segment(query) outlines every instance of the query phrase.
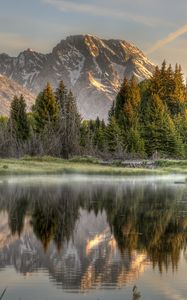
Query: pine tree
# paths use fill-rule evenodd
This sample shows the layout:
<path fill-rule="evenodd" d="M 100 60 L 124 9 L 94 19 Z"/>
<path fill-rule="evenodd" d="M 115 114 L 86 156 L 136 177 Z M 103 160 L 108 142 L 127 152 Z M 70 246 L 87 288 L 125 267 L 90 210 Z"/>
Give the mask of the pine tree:
<path fill-rule="evenodd" d="M 108 120 L 110 123 L 111 118 L 115 116 L 115 103 L 113 100 L 112 105 L 109 111 L 108 116 Z"/>
<path fill-rule="evenodd" d="M 106 138 L 108 149 L 109 152 L 114 154 L 115 152 L 117 153 L 121 151 L 122 151 L 123 146 L 121 129 L 120 128 L 114 116 L 110 120 L 109 124 L 107 125 L 106 132 Z"/>
<path fill-rule="evenodd" d="M 122 132 L 123 136 L 123 140 L 124 148 L 128 151 L 126 152 L 136 154 L 143 155 L 144 153 L 144 142 L 141 136 L 140 116 L 140 112 L 141 98 L 140 89 L 134 76 L 129 82 L 125 79 L 116 100 L 115 110 L 115 114 L 116 120 Z"/>
<path fill-rule="evenodd" d="M 185 154 L 187 157 L 187 108 L 185 111 L 181 113 L 176 116 L 175 117 L 174 121 L 176 129 L 181 138 L 185 148 Z"/>
<path fill-rule="evenodd" d="M 29 135 L 29 124 L 27 115 L 26 110 L 26 103 L 22 95 L 19 98 L 15 96 L 14 99 L 11 104 L 10 115 L 10 121 L 11 131 L 14 137 L 19 141 L 24 141 L 28 139 Z"/>
<path fill-rule="evenodd" d="M 57 87 L 55 95 L 57 100 L 57 101 L 59 104 L 59 106 L 61 110 L 62 116 L 65 112 L 65 107 L 67 99 L 68 93 L 68 91 L 63 81 L 60 81 L 58 88 Z"/>
<path fill-rule="evenodd" d="M 174 86 L 173 99 L 172 108 L 170 108 L 172 114 L 175 115 L 181 112 L 184 112 L 187 106 L 186 95 L 186 85 L 185 87 L 182 71 L 181 66 L 176 65 L 174 75 Z"/>
<path fill-rule="evenodd" d="M 124 113 L 124 119 L 125 129 L 128 130 L 133 127 L 135 128 L 138 126 L 139 118 L 139 111 L 141 99 L 139 86 L 138 85 L 134 76 L 132 78 L 129 84 L 128 93 L 128 98 L 124 101 L 124 105 L 123 109 Z"/>
<path fill-rule="evenodd" d="M 166 62 L 164 61 L 161 68 L 156 67 L 155 71 L 151 79 L 151 84 L 150 88 L 149 95 L 157 94 L 163 102 L 167 105 L 169 112 L 171 115 L 173 117 L 184 110 L 186 106 L 186 88 L 184 84 L 182 71 L 180 66 L 176 65 L 175 70 L 174 72 L 170 64 L 168 68 L 167 67 Z"/>
<path fill-rule="evenodd" d="M 156 94 L 156 93 L 160 95 L 161 89 L 162 91 L 161 82 L 161 72 L 158 66 L 156 66 L 155 70 L 152 77 L 151 76 L 150 84 L 151 82 L 149 89 L 150 94 Z"/>
<path fill-rule="evenodd" d="M 184 148 L 180 136 L 177 132 L 175 128 L 174 124 L 168 112 L 166 107 L 158 95 L 153 95 L 149 99 L 147 104 L 146 117 L 144 121 L 144 135 L 146 151 L 150 157 L 152 155 L 156 152 L 159 152 L 160 154 L 165 156 L 180 157 L 184 157 Z"/>
<path fill-rule="evenodd" d="M 128 132 L 127 136 L 127 140 L 126 145 L 127 143 L 127 151 L 129 154 L 141 157 L 144 157 L 145 155 L 145 150 L 144 141 L 141 135 L 140 136 L 140 131 L 135 127 L 131 127 Z"/>
<path fill-rule="evenodd" d="M 70 155 L 76 154 L 79 148 L 80 142 L 80 135 L 81 119 L 77 109 L 76 101 L 71 91 L 67 94 L 67 98 L 64 107 L 64 112 L 63 119 L 65 132 L 64 133 L 63 155 L 65 158 L 69 158 Z"/>
<path fill-rule="evenodd" d="M 59 120 L 60 114 L 60 110 L 59 105 L 53 92 L 51 85 L 48 83 L 45 89 L 38 96 L 36 100 L 36 102 L 33 109 L 35 120 L 37 133 L 42 131 L 47 127 L 55 127 Z"/>
<path fill-rule="evenodd" d="M 124 112 L 123 114 L 124 104 L 128 101 L 129 97 L 129 83 L 127 78 L 125 78 L 123 82 L 120 90 L 116 98 L 116 99 L 113 110 L 115 110 L 115 117 L 119 125 L 119 126 L 124 127 Z M 109 116 L 110 118 L 110 115 Z"/>
<path fill-rule="evenodd" d="M 101 121 L 98 116 L 96 120 L 93 124 L 93 140 L 95 148 L 96 151 L 103 152 L 105 149 L 106 144 L 105 137 L 105 131 L 106 127 L 104 121 Z"/>
<path fill-rule="evenodd" d="M 81 129 L 83 134 L 83 132 L 85 128 L 81 128 L 81 120 L 80 116 L 78 112 L 76 101 L 71 91 L 69 93 L 68 91 L 63 82 L 64 81 L 61 81 L 55 93 L 58 104 L 59 102 L 60 110 L 60 118 L 58 126 L 59 128 L 58 132 L 61 136 L 62 151 L 62 156 L 65 158 L 70 158 L 68 157 L 79 152 L 80 145 L 80 143 L 82 147 L 85 144 L 81 135 Z"/>
<path fill-rule="evenodd" d="M 84 148 L 84 149 L 89 151 L 90 149 L 91 134 L 89 126 L 89 121 L 84 120 L 81 124 L 80 129 L 80 146 Z"/>

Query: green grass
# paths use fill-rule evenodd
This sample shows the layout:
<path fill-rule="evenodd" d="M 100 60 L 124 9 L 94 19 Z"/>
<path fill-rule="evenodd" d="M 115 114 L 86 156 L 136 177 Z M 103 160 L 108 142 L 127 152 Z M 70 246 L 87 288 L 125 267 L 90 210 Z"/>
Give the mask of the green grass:
<path fill-rule="evenodd" d="M 178 161 L 160 160 L 155 162 L 156 167 L 155 169 L 139 168 L 126 168 L 119 165 L 115 165 L 112 161 L 110 165 L 102 165 L 99 160 L 88 157 L 80 158 L 76 157 L 68 161 L 63 159 L 48 157 L 25 157 L 21 159 L 0 159 L 0 175 L 22 175 L 26 174 L 30 175 L 49 174 L 82 174 L 105 175 L 119 175 L 123 176 L 128 175 L 146 175 L 153 174 L 151 175 L 160 174 L 183 173 L 187 173 L 187 161 Z"/>
<path fill-rule="evenodd" d="M 187 160 L 159 160 L 155 162 L 155 165 L 157 169 L 161 169 L 166 172 L 170 173 L 183 174 L 187 174 Z"/>
<path fill-rule="evenodd" d="M 70 174 L 74 173 L 89 174 L 114 175 L 133 175 L 135 174 L 140 175 L 156 173 L 160 173 L 162 171 L 160 170 L 136 169 L 112 166 L 104 166 L 99 164 L 99 162 L 92 162 L 72 160 L 68 161 L 56 158 L 45 157 L 41 157 L 31 158 L 27 157 L 29 158 L 25 158 L 17 160 L 12 159 L 0 160 L 0 175 L 33 174 L 62 174 L 66 173 Z"/>
<path fill-rule="evenodd" d="M 187 168 L 187 160 L 157 160 L 156 162 L 156 166 L 159 167 L 174 167 Z"/>

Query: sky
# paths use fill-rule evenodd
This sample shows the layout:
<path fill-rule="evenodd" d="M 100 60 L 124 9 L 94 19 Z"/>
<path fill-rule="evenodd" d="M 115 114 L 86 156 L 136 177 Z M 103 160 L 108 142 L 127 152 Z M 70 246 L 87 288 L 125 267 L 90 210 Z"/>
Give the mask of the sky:
<path fill-rule="evenodd" d="M 186 77 L 187 75 L 187 0 L 84 0 L 0 0 L 0 53 L 7 53 L 13 56 L 17 56 L 19 52 L 29 48 L 45 53 L 50 52 L 55 45 L 61 40 L 70 35 L 81 34 L 91 34 L 96 35 L 102 38 L 119 38 L 133 43 L 138 47 L 156 64 L 160 64 L 164 59 L 173 65 L 180 62 Z"/>

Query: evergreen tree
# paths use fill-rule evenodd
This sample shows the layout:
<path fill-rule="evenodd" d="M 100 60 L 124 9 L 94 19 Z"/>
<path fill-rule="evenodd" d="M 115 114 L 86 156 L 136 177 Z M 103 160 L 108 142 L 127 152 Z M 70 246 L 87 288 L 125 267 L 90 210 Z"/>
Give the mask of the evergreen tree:
<path fill-rule="evenodd" d="M 77 109 L 76 101 L 71 91 L 70 91 L 67 96 L 64 107 L 63 118 L 65 132 L 64 133 L 63 155 L 65 158 L 69 158 L 69 156 L 75 154 L 79 151 L 80 139 L 80 133 L 81 119 Z"/>
<path fill-rule="evenodd" d="M 124 100 L 124 105 L 123 109 L 124 113 L 124 121 L 125 129 L 128 130 L 132 127 L 136 128 L 137 126 L 138 128 L 139 116 L 139 111 L 141 99 L 139 86 L 138 85 L 134 76 L 132 78 L 129 84 L 128 93 L 127 91 L 128 98 Z"/>
<path fill-rule="evenodd" d="M 58 104 L 59 102 L 60 110 L 60 118 L 58 126 L 59 128 L 58 132 L 61 136 L 60 141 L 61 139 L 62 149 L 62 156 L 65 158 L 69 158 L 70 155 L 77 154 L 79 153 L 80 144 L 84 145 L 84 142 L 81 136 L 81 120 L 80 116 L 78 112 L 76 101 L 71 91 L 69 93 L 68 91 L 63 82 L 64 81 L 61 81 L 55 93 Z M 86 128 L 82 128 L 82 130 L 84 129 Z"/>
<path fill-rule="evenodd" d="M 59 104 L 59 106 L 61 110 L 62 115 L 64 115 L 65 111 L 65 107 L 67 99 L 68 93 L 68 91 L 63 81 L 60 81 L 58 88 L 57 87 L 55 95 L 57 100 L 57 101 Z"/>
<path fill-rule="evenodd" d="M 160 93 L 162 89 L 161 84 L 161 72 L 158 66 L 156 66 L 155 70 L 152 77 L 151 78 L 150 82 L 150 86 L 148 87 L 149 91 L 150 94 L 154 94 L 156 93 L 160 95 Z"/>
<path fill-rule="evenodd" d="M 105 137 L 105 125 L 104 121 L 99 121 L 101 120 L 97 117 L 96 121 L 94 123 L 93 135 L 93 139 L 94 145 L 96 149 L 94 150 L 101 152 L 103 152 L 105 149 L 106 144 Z"/>
<path fill-rule="evenodd" d="M 114 100 L 108 114 L 108 120 L 110 123 L 111 118 L 115 116 L 115 102 Z"/>
<path fill-rule="evenodd" d="M 187 108 L 184 112 L 177 115 L 174 120 L 175 126 L 177 131 L 181 138 L 185 148 L 185 153 L 187 157 Z"/>
<path fill-rule="evenodd" d="M 171 115 L 173 117 L 184 110 L 186 106 L 186 88 L 184 84 L 183 76 L 182 71 L 180 66 L 176 65 L 175 71 L 174 72 L 170 64 L 168 68 L 167 67 L 166 62 L 164 61 L 161 68 L 156 67 L 155 71 L 151 79 L 151 84 L 149 92 L 150 95 L 155 94 L 157 94 L 164 103 L 166 104 Z"/>
<path fill-rule="evenodd" d="M 129 154 L 137 156 L 138 155 L 140 157 L 144 157 L 145 155 L 145 150 L 144 141 L 141 135 L 140 136 L 140 131 L 135 127 L 131 127 L 128 132 L 127 135 L 127 151 Z"/>
<path fill-rule="evenodd" d="M 10 115 L 10 121 L 11 131 L 14 137 L 19 141 L 24 141 L 28 139 L 29 135 L 29 125 L 26 110 L 26 103 L 22 95 L 19 98 L 15 96 L 14 99 L 11 104 Z"/>
<path fill-rule="evenodd" d="M 93 148 L 93 134 L 90 129 L 89 123 L 90 122 L 85 120 L 81 123 L 80 130 L 80 146 L 85 150 L 84 153 L 88 153 L 92 152 Z"/>
<path fill-rule="evenodd" d="M 124 127 L 124 114 L 123 110 L 124 108 L 124 104 L 128 101 L 129 97 L 129 83 L 127 78 L 125 78 L 123 82 L 120 90 L 118 94 L 117 95 L 116 100 L 114 106 L 115 107 L 112 107 L 111 115 L 115 110 L 115 115 L 114 115 L 120 127 Z M 110 115 L 109 116 L 110 118 Z"/>
<path fill-rule="evenodd" d="M 172 114 L 175 115 L 178 113 L 182 112 L 186 109 L 187 105 L 186 92 L 186 85 L 185 87 L 182 71 L 181 66 L 176 65 L 175 71 L 174 74 L 174 88 L 172 106 L 170 109 Z"/>
<path fill-rule="evenodd" d="M 109 124 L 107 125 L 106 132 L 106 138 L 108 149 L 109 152 L 114 154 L 115 152 L 117 153 L 121 151 L 122 151 L 122 146 L 123 144 L 122 139 L 122 135 L 121 130 L 114 116 L 110 120 Z"/>
<path fill-rule="evenodd" d="M 173 122 L 168 112 L 166 107 L 158 95 L 154 95 L 150 97 L 147 104 L 146 117 L 144 121 L 144 135 L 146 151 L 150 157 L 152 155 L 156 152 L 159 152 L 160 154 L 165 156 L 180 157 L 184 157 L 184 148 L 180 137 L 176 130 Z"/>
<path fill-rule="evenodd" d="M 144 142 L 141 136 L 140 115 L 141 98 L 140 89 L 134 76 L 129 82 L 126 78 L 123 83 L 120 91 L 116 98 L 115 113 L 116 120 L 122 132 L 123 136 L 123 141 L 124 147 L 128 153 L 143 155 L 144 153 Z"/>
<path fill-rule="evenodd" d="M 59 105 L 53 92 L 52 88 L 49 83 L 48 83 L 45 89 L 38 96 L 35 103 L 34 108 L 33 108 L 37 132 L 42 132 L 45 128 L 46 127 L 54 127 L 58 123 L 60 114 L 60 110 Z"/>

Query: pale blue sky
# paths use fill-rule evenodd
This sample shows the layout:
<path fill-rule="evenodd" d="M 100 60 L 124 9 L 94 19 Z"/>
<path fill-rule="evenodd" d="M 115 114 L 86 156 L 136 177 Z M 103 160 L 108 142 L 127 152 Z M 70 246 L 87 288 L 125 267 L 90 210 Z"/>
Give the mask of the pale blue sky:
<path fill-rule="evenodd" d="M 177 62 L 181 63 L 186 74 L 187 74 L 187 0 L 90 0 L 0 0 L 0 52 L 5 52 L 11 55 L 16 55 L 21 51 L 29 47 L 45 53 L 51 51 L 52 47 L 62 39 L 69 35 L 84 33 L 93 34 L 105 38 L 119 38 L 127 40 L 134 43 L 141 49 L 146 52 L 153 62 L 160 63 L 164 58 L 173 64 Z"/>

